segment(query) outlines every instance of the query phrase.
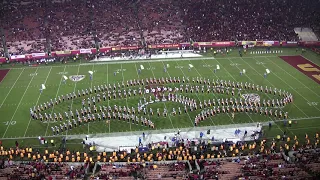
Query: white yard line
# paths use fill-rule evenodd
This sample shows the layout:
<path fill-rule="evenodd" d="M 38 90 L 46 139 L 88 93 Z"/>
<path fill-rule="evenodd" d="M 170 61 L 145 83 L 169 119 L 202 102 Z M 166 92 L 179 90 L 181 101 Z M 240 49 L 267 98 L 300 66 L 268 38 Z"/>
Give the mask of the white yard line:
<path fill-rule="evenodd" d="M 242 58 L 240 59 L 245 62 L 250 68 L 256 71 L 256 73 L 258 73 L 259 74 L 257 70 L 255 69 L 248 63 Z M 298 109 L 308 117 L 302 110 L 293 103 Z M 266 79 L 271 85 L 275 87 L 274 84 L 273 84 L 267 79 Z M 276 124 L 279 130 L 281 130 L 283 132 L 279 125 Z M 288 130 L 292 133 L 291 134 L 295 135 L 292 131 Z M 269 119 L 271 119 L 271 121 L 276 122 L 272 120 L 270 116 Z M 266 94 L 269 98 L 270 99 L 269 95 L 267 94 Z M 263 64 L 262 65 L 265 67 Z"/>
<path fill-rule="evenodd" d="M 307 86 L 295 77 L 291 75 L 291 74 L 286 71 L 284 71 L 285 73 L 289 75 L 296 80 L 306 88 L 308 89 L 314 94 L 318 97 L 320 97 L 320 95 L 313 91 Z M 278 67 L 280 68 L 278 69 L 282 69 L 282 68 L 271 60 L 272 59 L 267 58 L 268 60 Z M 302 74 L 306 76 L 303 72 Z M 308 75 L 307 77 L 309 78 Z"/>
<path fill-rule="evenodd" d="M 187 114 L 191 122 L 192 126 L 194 126 L 195 125 L 194 120 L 193 122 L 190 116 L 188 111 L 187 110 Z M 171 76 L 168 71 L 168 68 L 166 71 L 170 78 L 171 78 Z M 182 68 L 179 68 L 185 77 L 188 77 L 186 76 L 185 75 L 181 69 Z M 197 96 L 199 101 L 201 101 L 197 94 L 195 93 Z M 162 62 L 163 66 L 166 67 L 164 63 L 163 64 L 163 60 Z M 178 61 L 175 61 L 178 66 L 179 66 L 177 62 Z"/>
<path fill-rule="evenodd" d="M 309 102 L 306 98 L 297 91 L 290 85 L 280 77 L 276 74 L 274 75 L 277 76 L 279 80 L 280 79 L 282 81 L 289 87 L 299 95 L 305 100 L 308 102 Z M 320 113 L 320 109 L 315 106 L 312 107 L 316 108 Z M 266 66 L 262 64 L 265 68 L 266 68 Z M 304 114 L 306 115 L 305 112 Z"/>
<path fill-rule="evenodd" d="M 91 90 L 93 87 L 93 81 L 94 77 L 93 76 L 95 75 L 92 75 L 91 85 L 90 83 Z M 89 132 L 90 128 L 89 130 L 90 126 L 90 123 L 86 123 L 88 124 L 88 133 L 86 134 L 90 134 L 90 130 Z M 95 63 L 94 65 L 93 63 L 92 72 L 94 72 Z M 90 93 L 90 97 L 91 99 L 91 95 Z M 67 132 L 65 133 L 68 133 L 68 129 Z M 75 90 L 74 89 L 74 91 L 75 91 Z"/>
<path fill-rule="evenodd" d="M 72 107 L 74 102 L 74 98 L 72 98 L 71 104 L 70 107 L 71 111 L 72 109 Z M 77 85 L 78 82 L 76 82 L 74 87 L 73 92 L 75 92 Z M 77 75 L 79 75 L 80 69 L 80 64 L 78 67 Z M 88 133 L 89 131 L 89 123 L 87 123 L 88 127 Z M 66 138 L 68 133 L 68 128 L 66 132 Z M 91 87 L 92 85 L 92 81 L 94 80 L 91 80 Z"/>
<path fill-rule="evenodd" d="M 232 76 L 230 72 L 223 66 L 222 66 L 218 60 L 216 60 L 219 65 L 223 68 L 225 69 L 225 70 L 236 83 L 238 81 L 233 77 L 235 76 Z M 249 113 L 245 113 L 250 119 L 252 122 L 256 122 L 251 118 L 252 117 L 247 114 Z M 227 59 L 231 62 L 232 62 L 228 57 Z M 237 68 L 239 69 L 238 66 Z M 246 89 L 245 91 L 247 92 Z"/>
<path fill-rule="evenodd" d="M 3 139 L 5 136 L 5 135 L 7 132 L 13 119 L 14 119 L 15 115 L 17 112 L 26 93 L 31 83 L 35 76 L 32 76 L 32 77 L 27 87 L 24 92 L 24 93 L 19 102 L 12 117 L 9 122 L 10 122 L 7 127 L 2 137 Z M 34 72 L 35 74 L 38 70 L 38 67 L 35 72 Z"/>
<path fill-rule="evenodd" d="M 254 82 L 245 72 L 245 77 L 246 75 L 253 84 Z M 266 93 L 266 94 L 270 100 L 271 99 L 273 98 L 269 98 L 271 97 Z M 271 117 L 269 115 L 268 118 L 272 121 L 273 121 Z M 283 132 L 281 128 L 276 124 L 281 131 Z M 241 71 L 241 69 L 237 66 L 235 67 L 239 68 L 237 69 Z M 228 60 L 232 63 L 233 63 L 229 58 Z M 241 59 L 243 60 L 242 57 Z M 250 67 L 251 67 L 251 66 L 250 65 Z M 249 115 L 248 114 L 248 116 L 249 116 Z M 250 118 L 251 118 L 251 117 L 250 116 Z"/>
<path fill-rule="evenodd" d="M 77 83 L 76 81 L 74 87 L 73 92 L 75 92 L 78 81 Z M 80 68 L 80 64 L 78 67 L 77 74 L 78 76 L 79 74 Z M 73 97 L 71 104 L 70 109 L 72 109 L 73 101 L 74 103 L 74 99 Z"/>
<path fill-rule="evenodd" d="M 109 83 L 109 69 L 108 71 L 109 66 L 107 63 L 107 87 Z M 109 124 L 109 134 L 111 131 L 111 126 L 110 128 L 111 124 L 111 120 L 108 124 Z M 110 104 L 109 99 L 110 98 L 107 98 L 108 104 L 108 108 L 109 106 L 109 102 Z"/>
<path fill-rule="evenodd" d="M 152 67 L 150 63 L 151 62 L 148 62 L 149 66 L 154 78 L 156 78 L 153 71 L 151 67 Z M 169 114 L 168 116 L 170 121 L 173 128 L 174 130 L 175 128 L 175 126 L 174 128 L 172 120 Z M 167 110 L 169 109 L 167 108 L 165 102 L 161 101 L 164 105 Z"/>
<path fill-rule="evenodd" d="M 274 75 L 278 77 L 278 79 L 280 79 L 282 81 L 289 87 L 299 95 L 305 100 L 308 102 L 309 102 L 306 98 L 297 91 L 290 85 L 280 77 L 276 74 Z M 320 113 L 320 109 L 315 106 L 312 107 L 316 108 Z M 262 64 L 265 68 L 266 68 L 266 66 Z"/>
<path fill-rule="evenodd" d="M 30 123 L 32 119 L 30 116 L 29 121 L 27 127 L 25 131 L 24 136 L 25 138 L 28 129 L 30 125 Z M 46 83 L 51 72 L 52 68 L 53 67 L 51 67 L 45 80 L 44 84 L 46 85 Z M 38 98 L 35 104 L 36 106 L 39 102 L 40 98 L 42 94 L 43 93 L 40 93 Z"/>
<path fill-rule="evenodd" d="M 135 64 L 135 70 L 138 76 L 139 82 L 141 80 L 140 77 L 140 76 L 137 70 L 138 70 L 136 63 Z M 148 114 L 149 120 L 153 121 L 152 120 L 149 112 Z M 145 99 L 145 93 L 142 94 Z M 156 129 L 157 129 L 157 128 L 156 127 Z"/>
<path fill-rule="evenodd" d="M 206 64 L 207 68 L 211 71 L 214 76 L 216 76 L 216 78 L 220 79 L 218 77 L 208 65 L 203 59 L 202 62 Z M 233 124 L 235 124 L 231 117 L 230 117 L 229 113 L 226 113 L 230 119 Z M 195 67 L 195 69 L 200 76 L 201 76 L 197 69 Z M 217 98 L 215 94 L 216 93 L 212 93 L 215 97 L 216 98 Z M 221 66 L 220 62 L 219 65 Z M 230 77 L 230 74 L 229 75 Z"/>
<path fill-rule="evenodd" d="M 11 92 L 13 88 L 17 82 L 23 72 L 24 72 L 25 68 L 23 68 L 17 79 L 15 81 L 13 85 L 10 89 L 8 93 L 4 99 L 3 100 L 0 106 L 0 109 L 2 107 L 7 98 Z"/>
<path fill-rule="evenodd" d="M 216 125 L 212 119 L 212 118 L 210 115 L 209 117 L 213 125 L 216 126 Z M 186 78 L 187 78 L 186 74 L 183 72 L 181 68 L 179 68 L 185 77 Z M 202 76 L 201 75 L 195 67 L 194 68 L 200 76 L 201 78 Z M 198 95 L 196 94 L 198 93 L 195 93 L 200 103 L 201 101 Z M 187 85 L 188 83 L 190 87 L 192 85 L 188 82 Z M 178 61 L 175 61 L 178 66 L 180 65 L 176 62 Z"/>
<path fill-rule="evenodd" d="M 243 61 L 252 69 L 255 71 L 257 71 L 255 72 L 259 74 L 259 72 L 255 69 L 248 63 L 242 58 L 241 57 L 242 61 Z M 293 101 L 292 104 L 296 107 L 307 117 L 310 117 L 296 105 L 295 104 Z M 266 81 L 270 82 L 268 83 L 275 87 L 274 84 L 271 83 L 268 79 L 267 77 L 266 80 Z"/>
<path fill-rule="evenodd" d="M 124 84 L 125 82 L 123 71 L 123 66 L 121 63 L 121 66 L 122 78 Z M 126 102 L 126 107 L 129 108 L 127 99 L 127 95 L 125 98 Z M 131 130 L 132 127 L 131 126 L 132 123 L 129 122 L 130 132 Z"/>
<path fill-rule="evenodd" d="M 55 97 L 56 99 L 58 96 L 58 95 L 62 82 L 63 75 L 62 77 L 61 75 L 60 83 L 57 90 Z M 50 123 L 48 121 L 47 124 L 48 124 L 46 129 L 45 136 L 46 136 Z M 55 102 L 53 106 L 50 114 L 52 114 L 54 110 L 55 106 Z M 64 73 L 67 66 L 65 66 L 63 71 Z"/>

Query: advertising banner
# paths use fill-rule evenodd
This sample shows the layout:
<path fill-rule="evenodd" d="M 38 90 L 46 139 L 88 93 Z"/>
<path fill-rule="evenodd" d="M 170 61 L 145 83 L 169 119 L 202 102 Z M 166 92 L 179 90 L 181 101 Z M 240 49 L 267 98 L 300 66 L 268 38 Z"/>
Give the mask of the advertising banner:
<path fill-rule="evenodd" d="M 14 55 L 10 56 L 10 59 L 15 60 L 20 59 L 24 59 L 27 57 L 24 55 Z"/>
<path fill-rule="evenodd" d="M 80 54 L 88 54 L 92 53 L 91 49 L 80 49 Z"/>
<path fill-rule="evenodd" d="M 71 55 L 71 51 L 65 50 L 67 51 L 58 51 L 52 52 L 52 56 L 56 55 L 56 56 L 60 57 L 64 56 L 68 56 Z"/>
<path fill-rule="evenodd" d="M 226 41 L 224 42 L 212 42 L 212 47 L 228 47 L 235 46 L 235 42 L 233 41 Z"/>
<path fill-rule="evenodd" d="M 37 57 L 45 57 L 46 55 L 46 53 L 32 53 L 32 55 L 31 53 L 32 57 L 36 58 Z"/>
<path fill-rule="evenodd" d="M 179 44 L 158 44 L 156 45 L 148 45 L 148 48 L 153 49 L 169 48 L 179 48 Z"/>

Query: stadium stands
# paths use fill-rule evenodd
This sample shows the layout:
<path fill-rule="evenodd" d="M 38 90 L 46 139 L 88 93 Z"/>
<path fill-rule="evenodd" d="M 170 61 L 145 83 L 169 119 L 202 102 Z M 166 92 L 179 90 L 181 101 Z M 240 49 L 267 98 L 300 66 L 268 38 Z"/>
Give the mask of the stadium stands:
<path fill-rule="evenodd" d="M 113 177 L 117 177 L 121 179 L 130 179 L 131 176 L 142 176 L 148 179 L 198 179 L 202 177 L 211 178 L 227 179 L 240 178 L 262 179 L 266 178 L 273 179 L 298 179 L 311 178 L 319 176 L 320 150 L 318 149 L 319 137 L 317 133 L 314 137 L 296 138 L 283 138 L 268 140 L 263 140 L 249 143 L 212 145 L 209 140 L 207 143 L 201 143 L 197 146 L 185 147 L 182 143 L 177 147 L 162 147 L 155 144 L 148 152 L 139 152 L 138 148 L 129 152 L 124 151 L 104 152 L 96 154 L 90 151 L 84 150 L 84 152 L 56 151 L 49 152 L 48 150 L 41 151 L 23 147 L 7 148 L 1 145 L 0 162 L 0 177 L 19 176 L 27 178 L 32 176 L 41 177 L 55 176 L 56 178 L 72 176 L 78 178 L 86 174 L 94 175 L 103 179 Z M 101 168 L 93 168 L 97 161 Z M 305 138 L 305 143 L 299 144 L 298 140 L 303 141 Z M 28 163 L 19 163 L 19 161 L 23 161 Z"/>
<path fill-rule="evenodd" d="M 4 27 L 9 53 L 20 54 L 35 52 L 44 52 L 46 45 L 46 38 L 51 39 L 51 50 L 56 51 L 95 47 L 94 39 L 98 41 L 101 47 L 122 45 L 129 46 L 143 44 L 144 40 L 148 44 L 171 43 L 195 41 L 257 40 L 280 40 L 295 41 L 299 40 L 294 31 L 294 27 L 311 27 L 315 32 L 319 32 L 319 13 L 317 9 L 319 2 L 310 0 L 304 1 L 295 0 L 291 1 L 253 1 L 243 0 L 229 1 L 219 0 L 214 2 L 208 1 L 195 1 L 191 0 L 183 1 L 163 0 L 159 1 L 143 0 L 138 1 L 126 0 L 74 1 L 76 0 L 50 2 L 46 4 L 41 0 L 29 2 L 11 1 L 10 6 L 6 4 L 5 13 L 1 20 Z M 293 10 L 299 8 L 299 13 Z"/>
<path fill-rule="evenodd" d="M 50 163 L 36 162 L 18 163 L 20 162 L 5 161 L 4 166 L 4 168 L 0 169 L 0 179 L 4 179 L 2 180 L 9 179 L 7 180 L 14 179 L 45 179 L 43 178 L 50 179 L 67 179 L 65 178 L 74 179 L 83 179 L 85 172 L 85 166 L 81 165 L 73 166 L 75 165 L 70 165 L 62 163 Z"/>
<path fill-rule="evenodd" d="M 5 8 L 5 16 L 1 17 L 0 22 L 3 26 L 8 47 L 10 54 L 24 54 L 32 52 L 43 52 L 46 48 L 47 39 L 51 39 L 51 51 L 58 51 L 95 47 L 95 39 L 99 42 L 99 47 L 114 46 L 133 46 L 141 44 L 154 44 L 196 41 L 255 40 L 280 40 L 297 41 L 298 37 L 294 32 L 294 27 L 311 27 L 316 33 L 320 33 L 319 20 L 320 15 L 317 9 L 319 1 L 307 0 L 303 1 L 293 0 L 272 1 L 244 0 L 234 0 L 201 1 L 187 0 L 183 1 L 167 0 L 109 0 L 89 1 L 69 0 L 46 4 L 42 0 L 26 1 L 11 0 L 9 8 Z M 140 153 L 138 147 L 130 153 L 125 151 L 118 151 L 97 153 L 87 149 L 82 152 L 65 150 L 35 150 L 29 147 L 10 147 L 0 144 L 0 179 L 83 179 L 87 175 L 92 175 L 92 178 L 109 179 L 131 179 L 135 177 L 150 179 L 250 179 L 313 179 L 320 176 L 320 150 L 318 149 L 319 137 L 317 133 L 314 137 L 291 138 L 286 137 L 274 139 L 259 140 L 234 144 L 223 143 L 213 145 L 210 140 L 201 143 L 197 146 L 180 144 L 176 147 L 165 147 L 155 144 L 150 146 L 148 151 Z M 5 54 L 0 41 L 0 58 Z M 99 164 L 100 168 L 94 169 Z"/>
<path fill-rule="evenodd" d="M 275 1 L 260 1 L 256 0 L 252 1 L 246 0 L 227 1 L 223 0 L 218 0 L 213 3 L 210 1 L 196 1 L 190 0 L 188 1 L 179 1 L 183 4 L 184 10 L 184 21 L 186 24 L 185 37 L 189 37 L 198 42 L 231 40 L 278 40 L 297 41 L 298 37 L 294 32 L 294 28 L 303 26 L 312 27 L 317 30 L 319 27 L 315 22 L 317 21 L 314 13 L 318 14 L 315 9 L 317 2 L 310 0 L 302 2 L 303 1 Z M 298 13 L 292 9 L 299 9 L 299 13 Z"/>
<path fill-rule="evenodd" d="M 141 23 L 141 29 L 143 33 L 143 37 L 144 37 L 147 44 L 156 44 L 171 43 L 175 43 L 184 42 L 185 40 L 182 35 L 183 30 L 184 26 L 182 19 L 183 13 L 180 8 L 178 2 L 173 0 L 159 1 L 145 0 L 141 0 L 137 6 L 138 8 L 138 18 Z"/>

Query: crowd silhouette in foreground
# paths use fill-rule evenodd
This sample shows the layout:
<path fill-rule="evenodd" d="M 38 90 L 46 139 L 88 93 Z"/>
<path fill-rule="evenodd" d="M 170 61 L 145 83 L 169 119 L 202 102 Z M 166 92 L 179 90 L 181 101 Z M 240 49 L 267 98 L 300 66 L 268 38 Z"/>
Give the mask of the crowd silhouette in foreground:
<path fill-rule="evenodd" d="M 26 179 L 37 179 L 53 177 L 57 179 L 67 177 L 73 179 L 82 178 L 86 176 L 99 177 L 103 179 L 115 178 L 126 179 L 137 177 L 151 179 L 163 179 L 167 178 L 188 179 L 200 179 L 205 177 L 209 179 L 228 179 L 254 177 L 258 178 L 281 179 L 299 179 L 320 177 L 320 151 L 318 148 L 319 138 L 319 134 L 317 133 L 311 137 L 307 135 L 304 137 L 290 137 L 285 134 L 282 136 L 278 136 L 273 139 L 265 139 L 248 142 L 239 142 L 235 144 L 230 142 L 223 143 L 219 144 L 213 143 L 209 140 L 203 140 L 197 145 L 180 143 L 175 147 L 164 146 L 159 144 L 149 145 L 149 150 L 142 152 L 138 147 L 130 151 L 98 152 L 94 152 L 93 146 L 84 148 L 83 152 L 77 151 L 70 151 L 66 149 L 56 150 L 43 150 L 33 149 L 29 147 L 20 147 L 18 143 L 13 147 L 7 147 L 1 144 L 0 159 L 0 177 L 5 177 L 8 179 L 14 179 L 18 177 Z"/>

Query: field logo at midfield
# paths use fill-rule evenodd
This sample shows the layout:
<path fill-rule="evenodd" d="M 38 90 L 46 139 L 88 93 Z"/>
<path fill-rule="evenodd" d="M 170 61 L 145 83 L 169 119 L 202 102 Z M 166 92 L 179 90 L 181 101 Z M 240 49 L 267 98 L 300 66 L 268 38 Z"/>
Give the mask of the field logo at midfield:
<path fill-rule="evenodd" d="M 69 79 L 72 81 L 77 82 L 83 80 L 85 77 L 85 75 L 73 75 L 69 76 Z"/>
<path fill-rule="evenodd" d="M 247 101 L 254 102 L 259 102 L 260 100 L 260 96 L 257 94 L 252 93 L 250 94 L 242 94 L 241 97 Z"/>

